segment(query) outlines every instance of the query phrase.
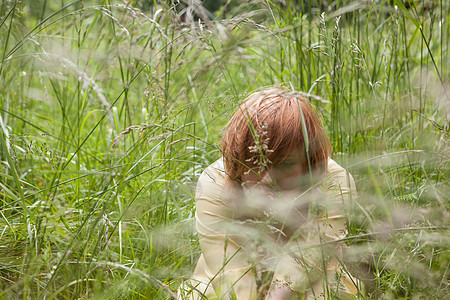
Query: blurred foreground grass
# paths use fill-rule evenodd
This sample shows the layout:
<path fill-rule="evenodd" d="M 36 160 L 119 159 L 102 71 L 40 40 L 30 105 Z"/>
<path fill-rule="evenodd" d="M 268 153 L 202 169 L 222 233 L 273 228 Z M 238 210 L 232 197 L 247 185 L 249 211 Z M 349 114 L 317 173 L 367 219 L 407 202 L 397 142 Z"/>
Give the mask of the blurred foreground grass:
<path fill-rule="evenodd" d="M 322 115 L 334 149 L 333 158 L 350 171 L 356 180 L 359 196 L 348 210 L 351 251 L 350 257 L 366 266 L 371 297 L 440 299 L 448 295 L 449 242 L 448 238 L 449 170 L 448 132 L 449 128 L 449 3 L 445 1 L 405 1 L 407 8 L 399 1 L 340 1 L 319 5 L 312 1 L 256 1 L 236 2 L 216 12 L 217 19 L 196 2 L 96 1 L 3 1 L 0 5 L 0 138 L 0 279 L 0 298 L 137 298 L 160 299 L 171 297 L 181 282 L 190 276 L 199 254 L 198 240 L 193 226 L 195 180 L 204 168 L 219 157 L 217 146 L 222 129 L 236 106 L 248 93 L 265 86 L 281 85 L 318 96 L 309 98 Z"/>

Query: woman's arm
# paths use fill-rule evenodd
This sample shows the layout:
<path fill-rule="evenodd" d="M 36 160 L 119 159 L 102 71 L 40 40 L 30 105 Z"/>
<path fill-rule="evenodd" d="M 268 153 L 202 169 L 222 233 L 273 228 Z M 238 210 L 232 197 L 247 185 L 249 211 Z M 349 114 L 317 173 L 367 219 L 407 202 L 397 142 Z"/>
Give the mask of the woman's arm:
<path fill-rule="evenodd" d="M 201 176 L 198 183 L 196 193 L 196 225 L 201 249 L 205 263 L 204 273 L 206 273 L 219 299 L 228 299 L 234 296 L 239 300 L 255 299 L 256 295 L 256 284 L 251 265 L 248 260 L 248 256 L 245 247 L 245 236 L 237 229 L 232 227 L 232 212 L 229 204 L 224 195 L 225 175 L 221 172 L 209 167 Z"/>

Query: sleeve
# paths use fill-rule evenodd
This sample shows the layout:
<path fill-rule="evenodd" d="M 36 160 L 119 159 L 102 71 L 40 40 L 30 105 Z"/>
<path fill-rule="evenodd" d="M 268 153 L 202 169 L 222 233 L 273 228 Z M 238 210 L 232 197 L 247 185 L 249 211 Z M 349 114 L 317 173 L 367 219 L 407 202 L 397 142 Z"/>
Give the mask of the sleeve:
<path fill-rule="evenodd" d="M 308 291 L 312 292 L 314 298 L 324 293 L 322 286 L 324 282 L 332 282 L 339 267 L 337 260 L 341 255 L 340 243 L 332 242 L 345 237 L 347 233 L 346 228 L 346 219 L 344 215 L 344 204 L 352 197 L 356 197 L 356 191 L 355 184 L 351 175 L 336 163 L 330 159 L 328 176 L 324 181 L 322 188 L 323 196 L 321 202 L 325 204 L 325 209 L 318 215 L 309 215 L 308 220 L 296 233 L 296 237 L 292 239 L 285 246 L 285 254 L 280 258 L 273 277 L 272 284 L 281 284 L 290 287 L 293 291 L 304 294 Z"/>
<path fill-rule="evenodd" d="M 256 285 L 252 269 L 252 265 L 249 263 L 248 256 L 245 250 L 245 239 L 230 228 L 232 221 L 232 211 L 224 196 L 225 192 L 225 174 L 213 168 L 209 168 L 203 172 L 199 179 L 196 191 L 196 226 L 199 237 L 200 246 L 204 260 L 204 271 L 211 282 L 214 288 L 216 295 L 219 299 L 228 299 L 234 296 L 238 299 L 254 299 L 256 294 Z"/>

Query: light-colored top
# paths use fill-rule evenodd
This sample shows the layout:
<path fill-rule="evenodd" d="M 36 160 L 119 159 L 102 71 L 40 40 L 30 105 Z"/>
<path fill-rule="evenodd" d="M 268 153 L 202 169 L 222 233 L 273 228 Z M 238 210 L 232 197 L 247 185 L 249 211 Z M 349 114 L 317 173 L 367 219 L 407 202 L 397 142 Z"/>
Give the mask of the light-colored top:
<path fill-rule="evenodd" d="M 196 224 L 201 250 L 201 255 L 191 279 L 179 290 L 179 299 L 217 299 L 229 299 L 234 294 L 238 300 L 257 299 L 261 297 L 261 291 L 271 283 L 283 284 L 311 299 L 324 299 L 332 294 L 351 299 L 357 292 L 357 281 L 348 274 L 343 266 L 338 263 L 341 254 L 342 242 L 335 242 L 346 236 L 344 209 L 346 203 L 356 196 L 355 184 L 351 175 L 330 158 L 328 164 L 328 172 L 319 186 L 320 192 L 306 192 L 299 196 L 288 195 L 272 198 L 261 192 L 234 193 L 227 181 L 222 158 L 204 170 L 199 179 L 196 190 Z M 283 215 L 288 227 L 290 220 L 294 220 L 295 230 L 291 236 L 285 237 L 280 229 L 283 225 Z M 236 210 L 242 210 L 243 216 L 249 207 L 263 218 L 236 218 Z M 247 204 L 240 206 L 232 203 L 234 201 Z M 245 199 L 234 199 L 241 196 Z"/>

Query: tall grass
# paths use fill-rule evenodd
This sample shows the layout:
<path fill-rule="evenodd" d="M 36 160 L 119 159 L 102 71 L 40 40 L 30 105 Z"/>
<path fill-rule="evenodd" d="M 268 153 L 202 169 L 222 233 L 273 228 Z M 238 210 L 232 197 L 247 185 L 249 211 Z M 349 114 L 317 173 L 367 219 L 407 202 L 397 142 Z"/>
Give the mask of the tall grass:
<path fill-rule="evenodd" d="M 316 5 L 315 1 L 253 1 L 228 7 L 222 13 L 227 19 L 214 18 L 196 2 L 105 1 L 100 4 L 94 1 L 4 1 L 0 6 L 1 74 L 0 91 L 0 176 L 1 213 L 0 224 L 0 298 L 138 298 L 161 299 L 172 297 L 180 283 L 190 276 L 199 254 L 198 238 L 193 227 L 195 180 L 205 167 L 219 157 L 217 145 L 222 129 L 239 101 L 252 91 L 264 86 L 283 85 L 318 96 L 309 98 L 322 115 L 334 149 L 333 157 L 355 176 L 359 196 L 349 207 L 349 241 L 352 250 L 349 256 L 367 287 L 368 297 L 403 298 L 421 297 L 438 299 L 448 294 L 448 183 L 449 75 L 448 60 L 449 26 L 448 1 L 328 1 L 328 5 Z"/>

